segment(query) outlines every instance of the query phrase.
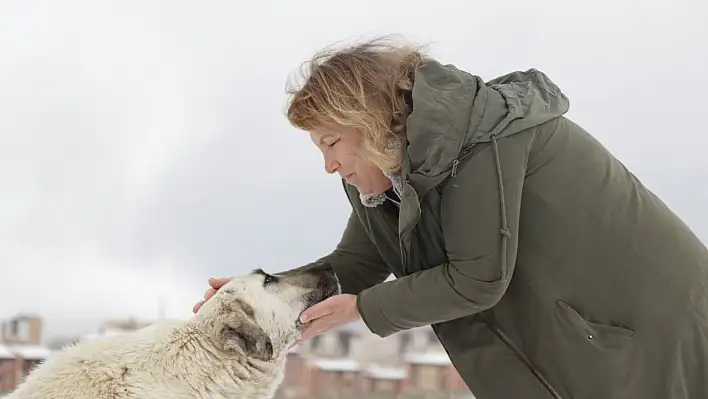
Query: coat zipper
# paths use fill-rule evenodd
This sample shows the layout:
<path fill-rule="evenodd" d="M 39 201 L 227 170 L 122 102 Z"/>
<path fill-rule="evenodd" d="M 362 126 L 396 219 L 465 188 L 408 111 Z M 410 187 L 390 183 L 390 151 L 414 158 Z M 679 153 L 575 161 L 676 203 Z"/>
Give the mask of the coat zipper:
<path fill-rule="evenodd" d="M 451 170 L 451 176 L 455 177 L 457 173 L 457 170 L 460 160 L 464 160 L 465 158 L 478 152 L 485 147 L 489 143 L 475 143 L 463 149 L 460 153 L 457 158 L 452 161 L 451 166 L 448 170 Z M 416 219 L 415 223 L 411 223 L 411 227 L 401 232 L 401 237 L 409 231 L 416 224 L 418 220 Z M 417 218 L 419 219 L 422 213 L 420 205 L 417 210 L 418 213 Z M 409 180 L 407 176 L 403 176 L 404 184 L 409 184 Z"/>
<path fill-rule="evenodd" d="M 417 214 L 413 220 L 411 220 L 406 229 L 400 232 L 399 239 L 401 253 L 403 261 L 404 269 L 407 262 L 407 254 L 404 248 L 403 238 L 409 234 L 417 224 L 422 214 L 422 210 L 420 204 L 420 199 L 418 199 L 419 206 L 416 210 Z M 409 179 L 406 175 L 403 179 L 404 181 L 404 185 L 410 185 Z M 401 197 L 401 204 L 403 199 Z M 408 240 L 408 241 L 410 245 L 410 240 Z"/>
<path fill-rule="evenodd" d="M 561 395 L 555 389 L 539 372 L 521 350 L 519 350 L 497 325 L 491 322 L 486 314 L 480 313 L 481 316 L 486 320 L 486 324 L 491 328 L 494 333 L 524 364 L 544 387 L 553 397 L 555 399 L 563 399 Z M 459 161 L 478 152 L 486 146 L 479 143 L 471 145 L 462 151 L 458 157 L 453 160 L 451 167 L 451 177 L 456 177 Z"/>
<path fill-rule="evenodd" d="M 530 360 L 513 343 L 503 332 L 499 327 L 492 323 L 484 313 L 479 314 L 486 319 L 488 325 L 494 333 L 524 364 L 551 395 L 555 399 L 564 399 L 558 392 L 533 366 Z M 461 152 L 456 159 L 454 159 L 451 165 L 451 177 L 455 177 L 457 173 L 457 169 L 460 161 L 461 160 L 480 151 L 486 145 L 480 145 L 479 142 L 468 147 Z M 438 330 L 435 325 L 430 325 L 438 336 Z M 445 352 L 450 355 L 446 347 L 443 345 Z M 419 207 L 418 212 L 418 217 L 420 217 L 421 210 Z M 405 230 L 401 236 L 409 231 Z"/>
<path fill-rule="evenodd" d="M 553 397 L 555 399 L 563 399 L 561 395 L 557 391 L 540 373 L 532 364 L 526 355 L 513 344 L 513 343 L 503 332 L 497 325 L 491 322 L 486 314 L 481 313 L 482 317 L 486 320 L 486 323 L 503 343 L 519 358 L 549 392 Z"/>
<path fill-rule="evenodd" d="M 455 177 L 457 172 L 457 168 L 459 163 L 459 159 L 455 159 L 452 164 L 452 168 L 451 175 L 453 177 Z"/>

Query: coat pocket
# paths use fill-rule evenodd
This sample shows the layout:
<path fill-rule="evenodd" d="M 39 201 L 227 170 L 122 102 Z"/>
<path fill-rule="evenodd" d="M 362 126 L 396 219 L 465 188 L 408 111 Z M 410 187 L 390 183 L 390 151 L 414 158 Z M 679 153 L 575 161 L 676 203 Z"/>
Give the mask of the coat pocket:
<path fill-rule="evenodd" d="M 550 356 L 556 359 L 556 380 L 561 382 L 574 399 L 591 399 L 602 398 L 607 399 L 624 398 L 630 383 L 630 369 L 634 363 L 632 359 L 635 340 L 634 339 L 635 332 L 628 328 L 598 323 L 587 319 L 571 304 L 561 299 L 556 299 L 556 321 L 553 347 L 557 349 L 556 354 Z"/>
<path fill-rule="evenodd" d="M 534 372 L 500 338 L 486 322 L 480 320 L 479 314 L 454 320 L 436 325 L 435 327 L 447 352 L 455 367 L 476 398 L 483 399 L 509 398 L 538 399 L 550 399 L 554 397 L 549 390 Z"/>

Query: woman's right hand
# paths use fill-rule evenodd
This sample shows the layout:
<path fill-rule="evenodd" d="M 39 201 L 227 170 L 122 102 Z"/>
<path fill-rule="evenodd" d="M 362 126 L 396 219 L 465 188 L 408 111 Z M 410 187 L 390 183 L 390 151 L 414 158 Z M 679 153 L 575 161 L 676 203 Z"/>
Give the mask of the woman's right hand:
<path fill-rule="evenodd" d="M 210 299 L 218 290 L 230 280 L 229 278 L 215 278 L 211 277 L 213 278 L 209 278 L 208 282 L 211 288 L 206 290 L 204 296 L 204 300 L 199 302 L 195 304 L 193 308 L 193 312 L 196 313 L 204 303 Z"/>

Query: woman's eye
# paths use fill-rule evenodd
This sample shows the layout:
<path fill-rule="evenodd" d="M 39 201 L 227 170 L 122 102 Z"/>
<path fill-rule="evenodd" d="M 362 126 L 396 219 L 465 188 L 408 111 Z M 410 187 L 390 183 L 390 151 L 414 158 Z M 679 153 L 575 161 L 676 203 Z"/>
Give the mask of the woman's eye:
<path fill-rule="evenodd" d="M 328 145 L 329 147 L 333 147 L 338 141 L 339 143 L 339 139 L 335 141 Z"/>

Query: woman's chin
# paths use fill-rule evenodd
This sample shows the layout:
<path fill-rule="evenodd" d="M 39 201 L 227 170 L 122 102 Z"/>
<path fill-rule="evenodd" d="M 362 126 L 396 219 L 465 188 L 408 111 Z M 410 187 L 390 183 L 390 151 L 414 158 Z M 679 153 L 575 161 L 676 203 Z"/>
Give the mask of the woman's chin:
<path fill-rule="evenodd" d="M 355 185 L 356 188 L 360 195 L 364 195 L 367 196 L 371 195 L 375 195 L 376 193 L 372 190 L 361 189 L 361 188 Z"/>
<path fill-rule="evenodd" d="M 393 186 L 389 183 L 388 185 L 380 184 L 376 185 L 366 184 L 360 184 L 356 182 L 349 182 L 349 184 L 355 186 L 360 195 L 369 196 L 375 196 L 384 193 Z"/>
<path fill-rule="evenodd" d="M 383 192 L 384 191 L 379 190 L 375 190 L 370 187 L 365 186 L 363 187 L 358 185 L 354 185 L 357 189 L 360 195 L 369 196 L 374 196 L 379 194 Z"/>

